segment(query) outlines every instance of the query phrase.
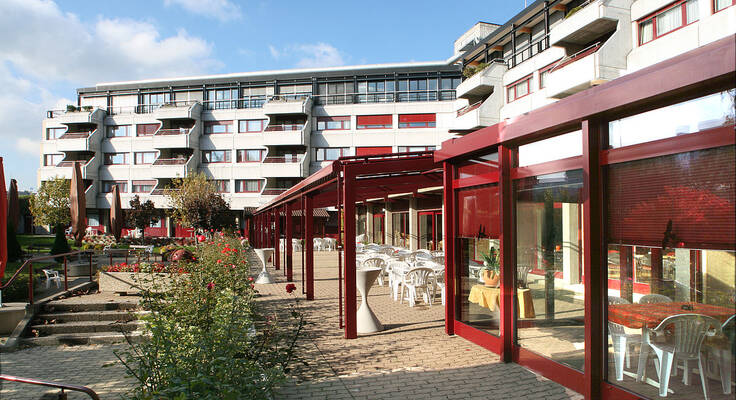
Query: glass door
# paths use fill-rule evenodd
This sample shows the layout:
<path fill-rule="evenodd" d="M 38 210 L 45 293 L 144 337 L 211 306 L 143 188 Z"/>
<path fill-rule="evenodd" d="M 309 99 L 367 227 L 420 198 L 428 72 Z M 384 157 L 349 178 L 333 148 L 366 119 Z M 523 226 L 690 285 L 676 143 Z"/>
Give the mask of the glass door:
<path fill-rule="evenodd" d="M 381 213 L 382 214 L 373 214 L 373 233 L 372 238 L 374 243 L 379 244 L 384 244 L 385 230 L 385 214 Z"/>
<path fill-rule="evenodd" d="M 434 210 L 430 211 L 423 211 L 418 213 L 419 229 L 419 249 L 437 250 L 440 248 L 439 243 L 442 233 L 441 229 L 442 223 L 442 212 L 438 210 Z"/>

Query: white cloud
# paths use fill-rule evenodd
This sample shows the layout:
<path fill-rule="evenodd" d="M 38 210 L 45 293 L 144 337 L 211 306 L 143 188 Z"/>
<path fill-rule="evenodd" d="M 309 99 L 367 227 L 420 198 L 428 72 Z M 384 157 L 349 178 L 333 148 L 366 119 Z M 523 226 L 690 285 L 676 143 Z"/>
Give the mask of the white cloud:
<path fill-rule="evenodd" d="M 294 59 L 294 65 L 301 68 L 315 68 L 345 65 L 347 57 L 340 51 L 332 45 L 321 42 L 313 44 L 302 44 L 287 46 L 281 51 L 270 44 L 269 51 L 274 59 L 290 58 Z"/>
<path fill-rule="evenodd" d="M 191 13 L 217 19 L 221 21 L 226 21 L 235 20 L 241 18 L 242 14 L 239 6 L 227 0 L 164 0 L 165 6 L 177 5 Z"/>

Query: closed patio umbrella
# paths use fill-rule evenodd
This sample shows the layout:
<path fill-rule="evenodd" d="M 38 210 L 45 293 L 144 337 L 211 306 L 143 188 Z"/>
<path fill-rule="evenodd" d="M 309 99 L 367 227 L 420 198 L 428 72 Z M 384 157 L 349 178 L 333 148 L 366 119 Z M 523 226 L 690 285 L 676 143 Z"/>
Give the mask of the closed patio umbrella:
<path fill-rule="evenodd" d="M 82 177 L 80 163 L 75 161 L 71 182 L 70 193 L 70 206 L 72 229 L 72 234 L 75 240 L 77 246 L 81 245 L 81 242 L 85 235 L 87 226 L 86 215 L 86 203 L 84 183 Z"/>
<path fill-rule="evenodd" d="M 0 229 L 0 278 L 3 277 L 8 258 L 7 243 L 7 196 L 5 182 L 3 163 L 3 158 L 0 156 L 0 227 L 3 229 Z"/>
<path fill-rule="evenodd" d="M 113 195 L 110 213 L 110 227 L 113 235 L 114 235 L 116 242 L 119 241 L 121 236 L 124 222 L 123 212 L 121 204 L 119 189 L 117 185 L 114 185 L 112 194 Z"/>
<path fill-rule="evenodd" d="M 12 225 L 17 233 L 18 228 L 20 212 L 19 214 L 19 205 L 18 194 L 17 181 L 11 178 L 8 196 L 8 209 L 7 213 L 8 217 L 8 223 Z"/>

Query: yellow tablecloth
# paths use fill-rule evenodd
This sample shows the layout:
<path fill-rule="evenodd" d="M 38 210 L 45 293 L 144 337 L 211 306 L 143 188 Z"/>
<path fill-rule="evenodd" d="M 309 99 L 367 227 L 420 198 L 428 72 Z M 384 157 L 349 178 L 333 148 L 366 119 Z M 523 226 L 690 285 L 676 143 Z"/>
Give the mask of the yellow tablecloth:
<path fill-rule="evenodd" d="M 496 311 L 496 305 L 500 305 L 500 288 L 488 287 L 476 283 L 471 289 L 468 300 L 481 306 L 488 308 L 492 311 Z M 535 314 L 530 289 L 517 289 L 518 308 L 521 318 L 535 318 Z"/>

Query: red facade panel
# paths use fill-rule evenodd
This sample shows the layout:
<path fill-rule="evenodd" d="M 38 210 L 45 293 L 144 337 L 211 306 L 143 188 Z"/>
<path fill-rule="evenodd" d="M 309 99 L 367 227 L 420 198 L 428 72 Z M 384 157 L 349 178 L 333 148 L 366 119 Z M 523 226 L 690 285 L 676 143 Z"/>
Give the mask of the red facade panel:
<path fill-rule="evenodd" d="M 422 122 L 436 122 L 436 114 L 404 114 L 399 116 L 399 123 Z"/>
<path fill-rule="evenodd" d="M 490 185 L 486 186 L 457 190 L 457 204 L 459 223 L 457 236 L 461 237 L 484 238 L 496 238 L 500 236 L 499 201 L 499 194 L 498 185 Z"/>
<path fill-rule="evenodd" d="M 383 154 L 392 154 L 392 146 L 378 146 L 376 147 L 356 147 L 356 156 L 378 155 Z"/>
<path fill-rule="evenodd" d="M 357 125 L 392 125 L 392 115 L 388 114 L 389 115 L 363 115 L 357 116 Z"/>

